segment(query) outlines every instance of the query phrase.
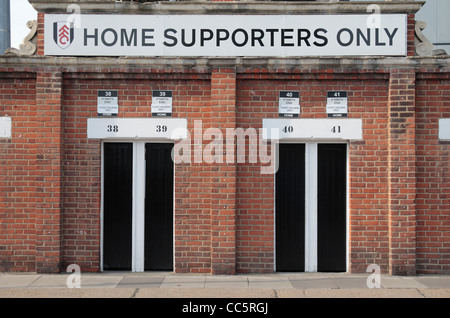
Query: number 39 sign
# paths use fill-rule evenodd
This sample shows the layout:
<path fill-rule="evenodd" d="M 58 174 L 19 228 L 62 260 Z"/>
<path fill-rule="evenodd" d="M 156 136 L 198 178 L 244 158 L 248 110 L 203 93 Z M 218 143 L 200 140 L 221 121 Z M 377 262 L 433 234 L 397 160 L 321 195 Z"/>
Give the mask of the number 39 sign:
<path fill-rule="evenodd" d="M 163 117 L 168 117 L 172 116 L 172 103 L 173 99 L 172 95 L 172 91 L 153 91 L 152 98 L 152 104 L 151 106 L 152 116 Z"/>

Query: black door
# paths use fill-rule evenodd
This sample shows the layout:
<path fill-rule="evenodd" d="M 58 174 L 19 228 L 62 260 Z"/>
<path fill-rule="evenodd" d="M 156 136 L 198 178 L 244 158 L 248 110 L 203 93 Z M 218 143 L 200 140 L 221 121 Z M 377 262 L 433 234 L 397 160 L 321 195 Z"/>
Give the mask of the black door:
<path fill-rule="evenodd" d="M 107 270 L 131 270 L 132 222 L 132 167 L 133 147 L 132 143 L 104 143 L 104 231 L 103 254 L 103 267 Z"/>
<path fill-rule="evenodd" d="M 335 272 L 346 271 L 346 165 L 346 144 L 319 144 L 318 147 L 318 271 Z"/>
<path fill-rule="evenodd" d="M 279 167 L 276 176 L 276 204 L 276 271 L 304 271 L 305 253 L 305 144 L 279 144 Z"/>
<path fill-rule="evenodd" d="M 168 144 L 158 143 L 156 144 L 146 144 L 146 188 L 145 211 L 145 270 L 173 270 L 173 182 L 174 174 L 171 153 L 174 144 Z"/>

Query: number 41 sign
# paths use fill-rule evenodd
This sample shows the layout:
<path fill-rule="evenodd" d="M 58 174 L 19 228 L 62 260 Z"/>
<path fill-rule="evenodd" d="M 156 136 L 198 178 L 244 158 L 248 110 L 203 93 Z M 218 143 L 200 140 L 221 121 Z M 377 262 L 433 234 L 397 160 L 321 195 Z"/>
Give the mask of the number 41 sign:
<path fill-rule="evenodd" d="M 347 117 L 348 110 L 348 101 L 347 92 L 345 91 L 329 91 L 327 94 L 327 104 L 326 108 L 328 116 L 329 117 Z"/>

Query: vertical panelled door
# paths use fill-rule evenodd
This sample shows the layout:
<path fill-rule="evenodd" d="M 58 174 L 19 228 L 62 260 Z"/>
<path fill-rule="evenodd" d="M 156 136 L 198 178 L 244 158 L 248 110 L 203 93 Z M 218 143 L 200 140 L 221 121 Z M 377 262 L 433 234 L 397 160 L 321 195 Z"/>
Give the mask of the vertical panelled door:
<path fill-rule="evenodd" d="M 279 165 L 275 180 L 276 248 L 276 271 L 285 271 L 300 272 L 305 271 L 305 261 L 309 263 L 309 270 L 324 272 L 346 272 L 346 240 L 347 180 L 347 144 L 322 144 L 316 143 L 307 145 L 314 147 L 305 147 L 305 144 L 281 144 L 279 146 Z M 317 249 L 316 253 L 311 254 L 308 260 L 305 259 L 305 250 Z M 307 171 L 312 167 L 317 167 L 317 171 Z M 305 198 L 315 198 L 308 203 Z M 313 230 L 305 230 L 312 225 Z M 305 164 L 314 161 L 313 165 Z M 307 180 L 311 177 L 315 182 Z M 308 151 L 308 149 L 315 149 L 315 151 Z"/>
<path fill-rule="evenodd" d="M 109 143 L 104 143 L 103 176 L 103 263 L 103 270 L 131 270 L 135 271 L 150 270 L 173 270 L 173 202 L 174 170 L 172 156 L 173 143 L 145 143 L 141 142 L 127 143 Z"/>

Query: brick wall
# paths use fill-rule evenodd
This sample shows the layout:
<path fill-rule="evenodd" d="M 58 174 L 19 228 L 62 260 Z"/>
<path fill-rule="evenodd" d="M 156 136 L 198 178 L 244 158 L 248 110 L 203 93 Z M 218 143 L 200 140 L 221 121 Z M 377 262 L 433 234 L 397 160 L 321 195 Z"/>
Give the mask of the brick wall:
<path fill-rule="evenodd" d="M 64 91 L 62 106 L 63 127 L 62 136 L 62 156 L 63 160 L 62 171 L 63 176 L 62 183 L 63 192 L 62 201 L 62 252 L 63 268 L 73 263 L 79 265 L 83 271 L 97 271 L 100 267 L 100 211 L 101 161 L 100 142 L 88 140 L 86 133 L 87 126 L 86 119 L 97 115 L 95 86 L 102 86 L 99 81 L 94 79 L 86 80 L 74 79 L 70 76 L 66 76 L 63 83 Z M 106 88 L 111 86 L 108 82 L 103 84 Z"/>
<path fill-rule="evenodd" d="M 349 92 L 349 118 L 363 118 L 363 142 L 351 142 L 349 150 L 350 192 L 350 246 L 351 272 L 364 272 L 369 263 L 378 263 L 383 270 L 387 269 L 388 230 L 387 225 L 387 139 L 387 97 L 388 91 L 387 74 L 333 74 L 332 70 L 320 71 L 316 70 L 311 74 L 297 74 L 283 70 L 273 70 L 272 73 L 241 74 L 238 78 L 238 126 L 244 128 L 262 128 L 262 118 L 278 118 L 278 93 L 282 90 L 300 91 L 301 111 L 301 118 L 326 118 L 326 93 L 330 90 L 345 90 Z M 239 164 L 238 183 L 239 220 L 238 225 L 238 265 L 241 272 L 273 272 L 274 263 L 274 175 L 260 175 L 261 162 L 251 164 L 247 156 L 245 163 Z"/>
<path fill-rule="evenodd" d="M 76 263 L 81 266 L 82 271 L 97 271 L 100 267 L 100 238 L 101 172 L 101 142 L 86 139 L 87 118 L 97 117 L 97 90 L 102 89 L 118 90 L 119 99 L 119 117 L 132 117 L 136 118 L 151 117 L 152 90 L 172 90 L 174 94 L 173 117 L 189 118 L 189 130 L 194 133 L 194 121 L 202 120 L 204 128 L 208 127 L 210 119 L 210 87 L 209 74 L 191 74 L 178 71 L 174 74 L 168 70 L 166 75 L 159 70 L 137 70 L 115 69 L 104 69 L 99 73 L 91 69 L 85 69 L 78 73 L 68 73 L 64 82 L 63 116 L 64 120 L 63 145 L 63 185 L 64 189 L 63 202 L 63 259 L 64 267 L 72 263 Z M 211 218 L 210 214 L 211 196 L 210 167 L 192 161 L 177 165 L 175 175 L 175 258 L 177 271 L 209 272 L 211 263 Z"/>
<path fill-rule="evenodd" d="M 389 246 L 390 274 L 415 275 L 415 256 L 416 240 L 415 198 L 416 186 L 415 167 L 416 163 L 415 148 L 415 75 L 414 70 L 401 70 L 391 70 L 389 85 L 389 126 L 388 130 L 389 156 L 388 182 L 389 186 Z"/>
<path fill-rule="evenodd" d="M 38 124 L 36 128 L 37 135 L 36 144 L 36 165 L 39 169 L 36 180 L 36 193 L 37 197 L 36 208 L 36 272 L 59 272 L 61 256 L 61 210 L 62 188 L 62 128 L 61 98 L 62 92 L 62 73 L 59 67 L 37 68 L 36 87 L 36 120 Z"/>
<path fill-rule="evenodd" d="M 229 153 L 229 149 L 224 149 L 221 154 L 217 147 L 213 155 L 218 155 L 222 158 L 214 163 L 211 169 L 211 270 L 212 274 L 236 274 L 236 189 L 237 179 L 236 154 Z M 236 128 L 236 71 L 232 68 L 219 68 L 212 70 L 211 79 L 211 128 L 215 129 L 223 135 L 228 129 L 233 130 Z M 223 144 L 229 144 L 226 138 L 231 138 L 226 134 Z M 223 158 L 223 153 L 226 153 L 227 157 Z"/>
<path fill-rule="evenodd" d="M 274 175 L 261 175 L 262 162 L 250 156 L 250 150 L 260 149 L 247 141 L 244 157 L 233 144 L 231 162 L 205 163 L 205 155 L 221 155 L 210 151 L 213 137 L 205 132 L 210 127 L 225 134 L 226 129 L 240 128 L 258 134 L 264 118 L 277 118 L 278 92 L 282 90 L 300 90 L 301 118 L 325 118 L 326 91 L 343 90 L 349 91 L 349 117 L 363 119 L 363 140 L 349 143 L 349 246 L 350 272 L 363 274 L 370 263 L 378 264 L 384 273 L 412 275 L 416 273 L 448 273 L 449 143 L 437 140 L 438 118 L 449 118 L 449 75 L 445 69 L 415 70 L 306 68 L 182 68 L 102 67 L 25 67 L 0 69 L 0 115 L 13 117 L 13 137 L 0 142 L 0 204 L 1 210 L 0 271 L 56 272 L 75 262 L 85 271 L 99 271 L 100 264 L 101 142 L 86 139 L 86 118 L 97 117 L 97 89 L 116 89 L 119 93 L 119 116 L 150 117 L 152 90 L 172 90 L 174 94 L 174 117 L 187 118 L 190 137 L 191 161 L 176 164 L 175 171 L 175 271 L 181 273 L 270 273 L 274 267 Z M 224 154 L 230 155 L 224 138 Z"/>
<path fill-rule="evenodd" d="M 273 272 L 274 266 L 274 174 L 261 174 L 260 145 L 249 145 L 251 138 L 258 140 L 263 118 L 278 118 L 278 92 L 282 90 L 300 91 L 301 118 L 325 118 L 326 92 L 330 90 L 345 90 L 349 92 L 349 117 L 363 119 L 363 140 L 349 142 L 349 237 L 348 250 L 351 273 L 364 273 L 369 264 L 378 264 L 384 273 L 413 275 L 417 273 L 449 273 L 449 177 L 449 143 L 437 139 L 438 118 L 450 118 L 449 67 L 421 68 L 422 59 L 414 59 L 414 14 L 408 14 L 407 59 L 385 66 L 376 59 L 369 61 L 356 59 L 347 65 L 326 58 L 314 66 L 306 65 L 299 59 L 297 66 L 281 66 L 296 62 L 280 59 L 252 63 L 262 66 L 243 66 L 240 60 L 225 59 L 221 61 L 205 59 L 189 67 L 191 60 L 167 60 L 158 65 L 152 59 L 142 59 L 140 64 L 111 61 L 109 65 L 99 59 L 100 66 L 84 66 L 73 60 L 44 58 L 43 13 L 38 13 L 37 58 L 12 60 L 0 66 L 0 116 L 11 116 L 13 120 L 12 139 L 0 139 L 0 271 L 56 272 L 73 263 L 79 264 L 84 272 L 100 270 L 101 220 L 101 142 L 86 139 L 87 118 L 97 116 L 97 89 L 114 89 L 119 91 L 119 117 L 150 117 L 152 90 L 172 90 L 174 94 L 173 117 L 187 118 L 190 138 L 185 144 L 191 151 L 189 161 L 175 164 L 174 255 L 175 271 L 181 273 L 206 273 L 221 274 Z M 248 134 L 244 154 L 228 139 L 226 132 L 237 128 Z M 223 148 L 214 148 L 214 131 L 222 134 Z M 265 149 L 270 153 L 270 142 Z M 225 161 L 214 162 L 219 157 Z"/>
<path fill-rule="evenodd" d="M 450 267 L 450 143 L 446 141 L 439 141 L 437 137 L 439 128 L 438 122 L 440 118 L 450 118 L 450 78 L 449 73 L 442 74 L 436 73 L 436 70 L 432 69 L 417 74 L 416 85 L 416 155 L 417 159 L 416 168 L 417 187 L 416 204 L 417 262 L 416 266 L 418 274 L 430 274 L 449 273 Z"/>
<path fill-rule="evenodd" d="M 36 221 L 36 180 L 39 170 L 36 164 L 36 150 L 35 145 L 37 141 L 36 102 L 36 75 L 24 69 L 2 68 L 0 72 L 0 116 L 9 116 L 13 118 L 12 125 L 12 139 L 0 139 L 0 271 L 35 271 L 35 253 L 36 237 L 35 233 Z"/>

